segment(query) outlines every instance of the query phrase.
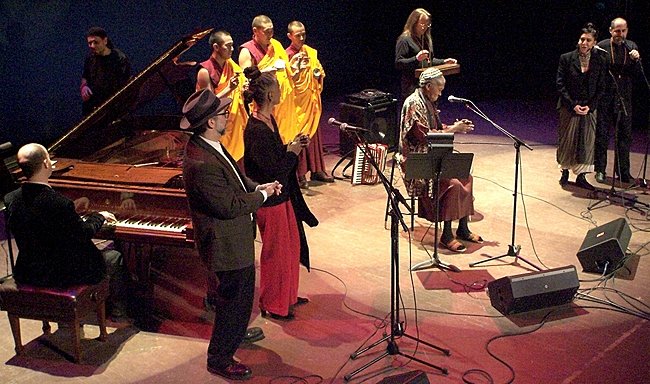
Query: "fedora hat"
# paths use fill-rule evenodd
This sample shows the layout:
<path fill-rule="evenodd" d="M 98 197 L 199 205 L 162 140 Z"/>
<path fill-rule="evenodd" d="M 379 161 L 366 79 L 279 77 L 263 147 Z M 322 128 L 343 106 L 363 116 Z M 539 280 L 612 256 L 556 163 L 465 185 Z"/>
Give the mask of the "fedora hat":
<path fill-rule="evenodd" d="M 229 98 L 218 99 L 212 91 L 207 88 L 196 92 L 189 97 L 185 103 L 182 110 L 184 116 L 181 120 L 180 125 L 180 129 L 193 129 L 205 123 L 210 118 L 216 115 L 228 107 L 233 101 Z"/>

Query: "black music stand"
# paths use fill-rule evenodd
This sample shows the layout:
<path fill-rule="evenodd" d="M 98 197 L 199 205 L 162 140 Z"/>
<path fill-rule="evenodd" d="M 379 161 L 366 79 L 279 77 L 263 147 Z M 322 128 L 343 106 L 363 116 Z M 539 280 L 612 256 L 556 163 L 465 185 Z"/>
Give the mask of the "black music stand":
<path fill-rule="evenodd" d="M 353 360 L 382 343 L 387 342 L 386 351 L 361 367 L 344 376 L 345 381 L 349 381 L 353 377 L 389 355 L 400 355 L 439 371 L 445 375 L 449 374 L 447 368 L 437 366 L 411 355 L 406 354 L 400 351 L 396 339 L 402 337 L 409 338 L 439 351 L 450 357 L 450 351 L 410 335 L 406 333 L 403 324 L 400 320 L 399 249 L 399 225 L 401 225 L 404 231 L 409 231 L 399 208 L 399 202 L 407 206 L 406 201 L 398 189 L 394 188 L 384 174 L 380 170 L 374 158 L 369 152 L 367 142 L 359 145 L 371 165 L 376 171 L 388 195 L 388 199 L 391 208 L 389 212 L 391 219 L 391 280 L 390 333 L 366 347 L 357 350 L 349 356 Z"/>
<path fill-rule="evenodd" d="M 435 207 L 434 240 L 434 250 L 431 259 L 417 264 L 411 267 L 410 271 L 416 271 L 434 267 L 460 273 L 459 267 L 442 262 L 438 256 L 439 203 L 438 198 L 439 187 L 441 178 L 449 179 L 453 178 L 462 179 L 469 177 L 473 157 L 473 153 L 453 153 L 453 134 L 445 134 L 434 133 L 427 135 L 429 149 L 428 153 L 410 153 L 406 162 L 406 179 L 422 179 L 434 181 L 432 196 Z"/>

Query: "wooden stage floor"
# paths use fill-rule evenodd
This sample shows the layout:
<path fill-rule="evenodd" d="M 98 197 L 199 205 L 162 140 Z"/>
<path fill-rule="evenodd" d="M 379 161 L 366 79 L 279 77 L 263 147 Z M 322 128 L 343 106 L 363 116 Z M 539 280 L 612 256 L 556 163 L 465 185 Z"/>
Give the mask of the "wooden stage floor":
<path fill-rule="evenodd" d="M 456 137 L 457 150 L 476 153 L 473 168 L 476 211 L 469 227 L 486 240 L 482 245 L 471 244 L 463 255 L 441 250 L 438 257 L 461 268 L 459 274 L 433 269 L 410 273 L 409 266 L 429 259 L 434 239 L 428 221 L 417 218 L 413 232 L 399 232 L 399 277 L 402 308 L 399 315 L 408 334 L 452 351 L 448 356 L 405 337 L 397 339 L 398 348 L 405 356 L 388 355 L 353 378 L 352 382 L 377 382 L 385 377 L 415 370 L 425 371 L 431 383 L 461 383 L 464 375 L 475 384 L 489 382 L 475 370 L 485 371 L 496 383 L 508 382 L 513 375 L 516 383 L 647 383 L 650 341 L 648 297 L 650 286 L 648 203 L 650 196 L 639 188 L 626 191 L 646 206 L 625 207 L 615 202 L 603 204 L 591 211 L 586 208 L 596 200 L 586 191 L 573 186 L 559 187 L 554 145 L 534 145 L 534 151 L 522 150 L 521 187 L 518 200 L 515 244 L 521 245 L 521 257 L 544 269 L 576 265 L 583 297 L 598 298 L 598 303 L 580 298 L 560 308 L 549 308 L 506 317 L 493 308 L 484 287 L 492 280 L 533 271 L 531 267 L 510 257 L 469 268 L 469 264 L 506 252 L 511 241 L 515 150 L 504 137 L 476 134 Z M 352 361 L 349 354 L 389 333 L 391 232 L 385 229 L 386 194 L 381 185 L 352 187 L 348 181 L 331 184 L 313 183 L 305 193 L 307 202 L 320 220 L 319 227 L 307 229 L 313 269 L 310 273 L 302 269 L 300 295 L 309 297 L 312 302 L 297 309 L 296 319 L 287 323 L 262 318 L 256 307 L 250 325 L 263 327 L 266 339 L 240 349 L 236 356 L 253 369 L 252 383 L 290 383 L 302 378 L 305 383 L 341 383 L 346 375 L 388 350 L 384 342 Z M 225 382 L 205 370 L 207 341 L 210 333 L 209 315 L 201 308 L 205 279 L 194 251 L 161 249 L 154 261 L 154 303 L 145 322 L 113 328 L 105 345 L 93 340 L 84 340 L 85 364 L 75 366 L 43 343 L 31 340 L 40 334 L 40 324 L 23 320 L 23 338 L 27 343 L 27 357 L 16 357 L 6 314 L 0 312 L 0 376 L 5 383 L 204 383 Z M 601 281 L 599 275 L 582 273 L 576 254 L 588 230 L 622 217 L 627 219 L 633 234 L 628 248 L 639 264 L 630 264 L 631 275 Z M 448 376 L 408 358 L 412 356 L 448 370 Z M 643 155 L 633 153 L 633 170 L 639 170 Z M 98 335 L 97 327 L 86 326 L 87 338 Z M 326 159 L 331 168 L 339 157 L 330 154 Z M 596 184 L 591 175 L 588 179 L 603 191 L 608 186 Z"/>

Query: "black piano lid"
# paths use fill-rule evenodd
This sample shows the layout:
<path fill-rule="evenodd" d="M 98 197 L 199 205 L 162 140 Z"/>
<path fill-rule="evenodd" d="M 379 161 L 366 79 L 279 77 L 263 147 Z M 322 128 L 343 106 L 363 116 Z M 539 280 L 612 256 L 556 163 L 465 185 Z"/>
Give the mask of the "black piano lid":
<path fill-rule="evenodd" d="M 103 148 L 131 134 L 134 125 L 132 111 L 153 98 L 171 84 L 169 77 L 175 77 L 174 71 L 177 67 L 174 60 L 198 41 L 209 34 L 214 28 L 198 30 L 180 39 L 142 71 L 132 78 L 127 84 L 70 130 L 47 149 L 50 153 L 59 157 L 82 158 L 88 157 Z M 191 68 L 186 66 L 186 71 Z M 178 117 L 175 122 L 181 119 Z"/>

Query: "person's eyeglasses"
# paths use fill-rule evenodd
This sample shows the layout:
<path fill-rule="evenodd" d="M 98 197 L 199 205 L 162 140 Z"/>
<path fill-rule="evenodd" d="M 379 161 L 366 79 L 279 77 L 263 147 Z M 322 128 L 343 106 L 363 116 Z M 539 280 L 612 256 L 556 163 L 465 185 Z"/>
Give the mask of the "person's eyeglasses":
<path fill-rule="evenodd" d="M 228 117 L 230 113 L 230 111 L 231 110 L 227 109 L 221 112 L 216 114 L 216 116 L 223 116 Z"/>
<path fill-rule="evenodd" d="M 430 23 L 418 23 L 419 25 L 424 27 L 428 29 L 429 28 L 430 28 L 432 24 Z"/>

